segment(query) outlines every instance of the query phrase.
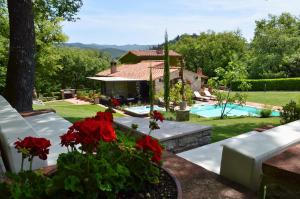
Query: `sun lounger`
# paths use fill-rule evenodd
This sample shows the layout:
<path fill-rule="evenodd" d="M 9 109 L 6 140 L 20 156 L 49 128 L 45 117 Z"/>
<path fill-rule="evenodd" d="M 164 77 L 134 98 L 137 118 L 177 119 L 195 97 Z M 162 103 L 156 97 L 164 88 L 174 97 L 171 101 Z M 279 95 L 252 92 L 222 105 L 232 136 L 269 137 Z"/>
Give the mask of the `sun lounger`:
<path fill-rule="evenodd" d="M 209 97 L 211 100 L 215 100 L 216 98 L 217 97 L 213 95 L 209 92 L 210 91 L 205 89 L 204 91 L 205 97 Z"/>
<path fill-rule="evenodd" d="M 211 99 L 208 97 L 202 96 L 198 91 L 194 91 L 194 95 L 197 100 L 204 101 L 208 101 Z"/>
<path fill-rule="evenodd" d="M 243 139 L 239 139 L 229 143 L 223 145 L 222 158 L 221 164 L 220 175 L 221 175 L 231 180 L 239 183 L 253 190 L 258 190 L 260 184 L 262 172 L 262 162 L 281 152 L 287 148 L 291 146 L 300 142 L 300 120 L 294 122 L 264 131 L 264 132 L 255 134 Z"/>

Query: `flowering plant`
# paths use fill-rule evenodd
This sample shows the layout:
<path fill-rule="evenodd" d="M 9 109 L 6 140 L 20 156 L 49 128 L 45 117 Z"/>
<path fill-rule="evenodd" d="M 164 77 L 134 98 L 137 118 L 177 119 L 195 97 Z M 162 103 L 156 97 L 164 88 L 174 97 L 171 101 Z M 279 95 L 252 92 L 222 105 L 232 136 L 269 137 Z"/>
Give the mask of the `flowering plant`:
<path fill-rule="evenodd" d="M 37 155 L 40 159 L 45 160 L 47 159 L 47 154 L 49 154 L 49 147 L 51 146 L 50 141 L 44 138 L 39 138 L 28 136 L 30 137 L 26 137 L 22 140 L 20 139 L 14 143 L 16 150 L 22 154 L 21 171 L 25 170 L 24 169 L 24 161 L 27 157 L 30 164 L 30 166 L 29 170 L 32 170 L 32 166 L 33 158 Z"/>
<path fill-rule="evenodd" d="M 111 105 L 114 107 L 120 106 L 120 100 L 114 98 L 111 98 L 110 102 L 111 100 Z"/>
<path fill-rule="evenodd" d="M 15 194 L 12 187 L 17 187 L 21 191 L 18 196 L 13 196 L 12 198 L 86 198 L 124 198 L 124 194 L 133 198 L 135 193 L 140 193 L 152 186 L 159 183 L 160 175 L 160 171 L 161 157 L 163 148 L 158 141 L 150 136 L 151 132 L 159 127 L 157 121 L 163 121 L 163 116 L 158 112 L 153 112 L 151 117 L 149 134 L 134 141 L 134 137 L 128 137 L 122 132 L 117 133 L 113 127 L 113 116 L 111 112 L 98 112 L 94 117 L 86 118 L 73 124 L 64 135 L 60 136 L 61 142 L 61 146 L 68 149 L 67 153 L 60 154 L 57 163 L 57 168 L 54 174 L 50 177 L 45 176 L 38 174 L 28 173 L 25 179 L 22 173 L 18 175 L 9 176 L 16 182 L 6 186 L 5 190 L 0 184 L 0 193 L 6 190 L 6 195 L 11 195 Z M 33 157 L 37 156 L 42 159 L 47 159 L 47 155 L 49 151 L 50 142 L 43 138 L 35 138 L 29 137 L 18 141 L 14 143 L 18 151 L 22 153 L 22 158 L 28 158 L 32 161 Z M 133 128 L 139 127 L 133 123 Z M 28 179 L 28 175 L 33 175 L 29 178 Z"/>

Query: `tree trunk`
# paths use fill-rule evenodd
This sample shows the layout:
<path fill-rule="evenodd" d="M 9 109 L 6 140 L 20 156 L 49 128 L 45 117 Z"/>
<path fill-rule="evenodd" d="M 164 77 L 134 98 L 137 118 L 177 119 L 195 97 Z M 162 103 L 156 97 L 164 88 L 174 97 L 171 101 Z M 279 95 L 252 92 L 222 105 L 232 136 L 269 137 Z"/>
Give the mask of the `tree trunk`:
<path fill-rule="evenodd" d="M 34 86 L 35 63 L 34 59 L 35 51 L 35 35 L 34 24 L 33 5 L 32 0 L 8 0 L 9 21 L 10 27 L 10 44 L 9 57 L 6 80 L 6 85 L 4 94 L 6 98 L 9 102 L 18 112 L 32 111 L 32 98 Z"/>

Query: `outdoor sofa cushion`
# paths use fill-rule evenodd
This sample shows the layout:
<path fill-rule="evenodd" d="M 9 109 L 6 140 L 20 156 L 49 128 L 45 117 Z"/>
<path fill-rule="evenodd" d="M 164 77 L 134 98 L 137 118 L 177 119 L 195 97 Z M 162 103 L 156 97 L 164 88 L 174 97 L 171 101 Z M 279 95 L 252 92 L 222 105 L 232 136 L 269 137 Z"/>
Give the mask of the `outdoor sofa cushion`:
<path fill-rule="evenodd" d="M 243 139 L 238 139 L 233 142 L 228 143 L 223 145 L 222 157 L 221 164 L 220 175 L 221 175 L 231 180 L 239 183 L 253 190 L 258 190 L 260 184 L 262 172 L 262 162 L 281 152 L 290 146 L 300 142 L 300 120 L 284 125 L 259 133 L 255 134 Z"/>
<path fill-rule="evenodd" d="M 21 154 L 17 152 L 14 146 L 14 142 L 16 142 L 18 138 L 22 139 L 28 136 L 38 137 L 33 129 L 20 115 L 15 109 L 11 108 L 4 111 L 2 109 L 0 116 L 0 141 L 1 149 L 3 157 L 5 156 L 9 169 L 13 172 L 19 172 L 21 167 Z M 34 169 L 40 168 L 47 165 L 47 162 L 39 159 L 35 157 L 32 167 Z M 25 160 L 24 164 L 24 168 L 29 168 L 29 162 Z"/>
<path fill-rule="evenodd" d="M 60 136 L 66 133 L 68 129 L 68 128 L 73 124 L 63 118 L 52 112 L 44 114 L 42 114 L 24 118 L 32 127 L 35 131 L 37 133 L 38 137 L 43 137 L 49 139 L 51 143 L 50 149 L 47 161 L 47 165 L 55 165 L 59 154 L 67 152 L 67 148 L 60 145 Z"/>
<path fill-rule="evenodd" d="M 41 160 L 36 157 L 33 162 L 32 168 L 35 169 L 50 165 L 55 165 L 59 154 L 68 151 L 65 147 L 60 147 L 60 140 L 59 136 L 64 134 L 72 124 L 66 120 L 59 116 L 54 113 L 49 113 L 27 117 L 25 119 L 13 108 L 10 105 L 1 95 L 0 97 L 0 143 L 2 154 L 8 165 L 8 169 L 13 172 L 19 172 L 21 165 L 21 156 L 14 147 L 14 143 L 18 138 L 22 139 L 28 136 L 37 137 L 43 137 L 50 140 L 51 144 L 49 154 L 47 160 Z M 30 164 L 26 161 L 24 163 L 24 169 L 28 169 Z"/>

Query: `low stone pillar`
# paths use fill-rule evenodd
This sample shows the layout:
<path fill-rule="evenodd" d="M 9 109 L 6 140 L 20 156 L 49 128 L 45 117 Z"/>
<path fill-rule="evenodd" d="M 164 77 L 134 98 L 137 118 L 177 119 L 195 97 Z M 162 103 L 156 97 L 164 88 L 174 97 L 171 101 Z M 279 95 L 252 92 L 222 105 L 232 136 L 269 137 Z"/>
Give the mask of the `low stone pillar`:
<path fill-rule="evenodd" d="M 176 110 L 176 121 L 189 121 L 190 114 L 190 110 L 186 109 L 188 110 Z"/>

